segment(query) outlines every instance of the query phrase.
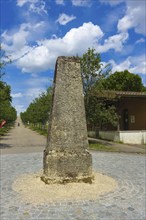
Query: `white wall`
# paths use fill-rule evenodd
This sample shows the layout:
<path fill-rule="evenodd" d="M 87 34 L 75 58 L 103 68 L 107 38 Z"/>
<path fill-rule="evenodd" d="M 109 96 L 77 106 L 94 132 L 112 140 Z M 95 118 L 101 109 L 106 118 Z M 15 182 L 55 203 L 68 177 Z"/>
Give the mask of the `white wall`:
<path fill-rule="evenodd" d="M 146 144 L 146 132 L 145 130 L 143 131 L 101 131 L 99 132 L 99 136 L 101 139 L 114 141 L 121 142 L 129 144 Z"/>
<path fill-rule="evenodd" d="M 113 141 L 118 141 L 116 142 L 120 141 L 120 139 L 119 132 L 115 131 L 99 131 L 99 136 L 101 139 Z"/>

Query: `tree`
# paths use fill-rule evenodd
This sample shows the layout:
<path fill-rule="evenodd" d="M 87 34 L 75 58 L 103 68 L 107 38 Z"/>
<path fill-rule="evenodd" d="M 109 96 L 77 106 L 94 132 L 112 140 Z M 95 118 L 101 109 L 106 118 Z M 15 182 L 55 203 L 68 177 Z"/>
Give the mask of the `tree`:
<path fill-rule="evenodd" d="M 4 119 L 8 122 L 6 123 L 10 123 L 16 120 L 17 115 L 16 111 L 14 107 L 12 107 L 11 102 L 12 101 L 11 94 L 11 90 L 10 86 L 6 84 L 6 83 L 1 80 L 0 81 L 0 124 L 3 119 Z M 0 77 L 1 79 L 5 72 L 4 71 L 5 66 L 6 66 L 10 61 L 9 57 L 6 56 L 4 51 L 2 51 L 1 46 L 0 44 L 0 46 Z"/>
<path fill-rule="evenodd" d="M 2 103 L 2 102 L 7 100 L 11 102 L 12 101 L 11 94 L 10 96 L 11 91 L 10 86 L 5 83 L 6 82 L 0 81 L 0 103 Z"/>
<path fill-rule="evenodd" d="M 143 91 L 144 87 L 142 83 L 142 81 L 141 77 L 137 74 L 130 73 L 128 70 L 126 70 L 119 72 L 114 72 L 116 73 L 112 74 L 105 79 L 103 85 L 104 89 L 106 90 L 123 91 L 132 91 L 139 92 Z"/>
<path fill-rule="evenodd" d="M 100 54 L 95 52 L 95 49 L 91 49 L 89 48 L 87 52 L 81 57 L 81 71 L 83 83 L 84 96 L 85 104 L 86 115 L 87 123 L 95 127 L 102 127 L 109 123 L 113 125 L 113 126 L 117 126 L 118 124 L 118 116 L 116 112 L 116 108 L 113 105 L 113 100 L 112 103 L 110 98 L 110 100 L 104 97 L 105 98 L 100 98 L 96 96 L 96 91 L 101 92 L 102 92 L 103 88 L 103 84 L 104 80 L 106 80 L 107 76 L 109 76 L 110 72 L 110 66 L 109 64 L 104 67 L 103 66 L 101 61 Z"/>
<path fill-rule="evenodd" d="M 51 110 L 52 94 L 52 87 L 49 87 L 46 92 L 43 92 L 39 97 L 34 99 L 32 103 L 30 103 L 29 107 L 27 109 L 24 113 L 21 113 L 21 118 L 24 123 L 27 123 L 29 121 L 31 123 L 38 123 L 45 124 L 47 121 L 49 116 L 50 108 Z"/>
<path fill-rule="evenodd" d="M 0 81 L 0 122 L 4 119 L 8 122 L 6 123 L 10 123 L 16 120 L 17 115 L 16 110 L 12 107 L 11 103 L 12 99 L 10 94 L 11 92 L 10 86 L 5 83 L 6 82 Z"/>
<path fill-rule="evenodd" d="M 83 82 L 83 86 L 84 94 L 87 95 L 87 94 L 90 90 L 95 84 L 97 82 L 101 82 L 102 80 L 103 79 L 108 76 L 110 72 L 110 68 L 109 64 L 107 65 L 103 68 L 103 63 L 102 65 L 100 54 L 95 52 L 95 49 L 91 49 L 89 48 L 87 52 L 83 54 L 84 55 L 80 58 L 81 66 L 81 73 Z"/>
<path fill-rule="evenodd" d="M 93 89 L 90 93 L 88 101 L 86 105 L 86 113 L 87 123 L 91 125 L 90 126 L 92 125 L 92 129 L 96 128 L 97 126 L 100 130 L 102 129 L 106 129 L 108 125 L 112 125 L 113 127 L 117 127 L 119 123 L 119 118 L 118 114 L 116 110 L 116 106 L 118 103 L 118 99 L 114 96 L 108 96 L 103 92 L 105 91 L 98 90 L 97 92 L 94 90 Z"/>

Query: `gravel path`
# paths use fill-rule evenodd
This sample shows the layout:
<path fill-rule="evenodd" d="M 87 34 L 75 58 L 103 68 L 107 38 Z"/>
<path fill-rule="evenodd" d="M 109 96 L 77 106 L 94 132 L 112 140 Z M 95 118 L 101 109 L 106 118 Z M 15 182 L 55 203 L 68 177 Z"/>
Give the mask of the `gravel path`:
<path fill-rule="evenodd" d="M 43 152 L 44 149 L 46 144 L 46 137 L 45 137 L 42 135 L 37 134 L 36 132 L 29 129 L 24 126 L 20 121 L 20 119 L 18 119 L 14 128 L 10 130 L 10 132 L 0 139 L 0 150 L 1 154 L 23 153 L 38 152 Z M 20 122 L 20 126 L 18 128 L 17 123 Z"/>
<path fill-rule="evenodd" d="M 70 201 L 62 201 L 38 205 L 34 205 L 28 202 L 25 202 L 21 197 L 19 193 L 15 192 L 12 188 L 14 181 L 23 174 L 31 174 L 42 169 L 43 151 L 47 139 L 26 128 L 21 123 L 20 127 L 15 127 L 5 138 L 1 140 L 2 154 L 0 157 L 0 163 L 1 167 L 0 174 L 0 188 L 1 192 L 0 209 L 0 219 L 3 220 L 146 220 L 146 190 L 145 181 L 146 177 L 145 171 L 146 159 L 145 155 L 115 153 L 97 152 L 92 151 L 93 159 L 93 167 L 95 171 L 114 178 L 117 182 L 118 186 L 115 191 L 101 196 L 94 200 L 90 199 L 75 201 L 71 199 Z"/>

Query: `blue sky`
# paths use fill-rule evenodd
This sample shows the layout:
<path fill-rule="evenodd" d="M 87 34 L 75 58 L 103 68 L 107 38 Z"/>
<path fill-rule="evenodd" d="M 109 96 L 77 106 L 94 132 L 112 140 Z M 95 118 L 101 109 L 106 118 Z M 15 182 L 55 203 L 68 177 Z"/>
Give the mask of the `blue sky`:
<path fill-rule="evenodd" d="M 81 55 L 86 52 L 88 48 L 95 48 L 96 52 L 100 53 L 103 64 L 111 63 L 112 71 L 122 71 L 126 69 L 133 73 L 138 74 L 142 77 L 143 82 L 146 86 L 146 0 L 0 0 L 1 8 L 1 41 L 2 47 L 14 62 L 6 67 L 6 75 L 2 78 L 11 86 L 13 101 L 13 105 L 16 109 L 18 113 L 26 110 L 32 100 L 49 87 L 52 83 L 54 72 L 54 66 L 57 57 L 62 55 L 69 56 Z"/>

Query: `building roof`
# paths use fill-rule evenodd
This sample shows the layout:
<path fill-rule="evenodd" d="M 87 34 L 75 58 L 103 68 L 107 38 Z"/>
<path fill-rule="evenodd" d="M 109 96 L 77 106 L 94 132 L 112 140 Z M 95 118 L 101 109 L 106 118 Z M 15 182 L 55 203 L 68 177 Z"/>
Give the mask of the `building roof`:
<path fill-rule="evenodd" d="M 127 97 L 146 97 L 146 92 L 140 92 L 126 91 L 110 91 L 116 94 L 117 96 L 121 96 L 124 97 L 122 96 Z"/>
<path fill-rule="evenodd" d="M 102 98 L 102 97 L 109 98 L 124 97 L 134 97 L 145 98 L 146 96 L 146 92 L 141 92 L 125 91 L 116 91 L 108 90 L 105 90 L 101 91 L 97 91 L 93 93 L 95 95 Z"/>

